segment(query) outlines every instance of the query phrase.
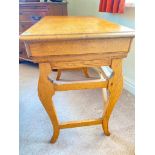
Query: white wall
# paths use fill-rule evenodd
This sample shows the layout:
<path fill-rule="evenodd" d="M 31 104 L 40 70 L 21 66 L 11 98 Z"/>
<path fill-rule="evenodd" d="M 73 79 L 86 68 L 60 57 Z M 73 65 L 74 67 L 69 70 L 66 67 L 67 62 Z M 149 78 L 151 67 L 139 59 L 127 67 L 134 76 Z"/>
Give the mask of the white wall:
<path fill-rule="evenodd" d="M 68 0 L 68 14 L 74 16 L 78 16 L 76 15 L 83 16 L 96 16 L 102 18 L 124 25 L 134 29 L 135 27 L 135 12 L 134 8 L 125 8 L 125 10 L 124 14 L 115 14 L 117 15 L 106 13 L 102 13 L 98 12 L 99 2 L 101 0 Z M 128 56 L 124 61 L 124 87 L 133 94 L 135 94 L 135 46 L 134 41 L 133 41 L 130 52 Z"/>

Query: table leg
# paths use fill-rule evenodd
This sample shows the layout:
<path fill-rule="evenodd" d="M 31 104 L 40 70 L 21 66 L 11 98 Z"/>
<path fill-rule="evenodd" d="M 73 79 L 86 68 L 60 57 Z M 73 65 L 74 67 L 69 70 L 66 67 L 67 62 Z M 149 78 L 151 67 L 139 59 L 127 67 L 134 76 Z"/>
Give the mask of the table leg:
<path fill-rule="evenodd" d="M 63 70 L 59 69 L 57 71 L 57 75 L 56 80 L 60 80 L 61 75 L 62 71 Z"/>
<path fill-rule="evenodd" d="M 102 88 L 102 91 L 103 103 L 104 108 L 107 102 L 108 94 L 107 93 L 107 89 L 106 88 Z"/>
<path fill-rule="evenodd" d="M 100 68 L 98 67 L 93 67 L 93 69 L 97 71 L 100 77 L 100 78 L 108 80 L 108 78 L 104 71 Z M 103 106 L 104 108 L 107 102 L 108 95 L 107 92 L 107 88 L 102 88 L 102 94 L 103 102 Z"/>
<path fill-rule="evenodd" d="M 82 70 L 85 76 L 85 77 L 89 78 L 88 69 L 87 67 L 83 67 Z"/>
<path fill-rule="evenodd" d="M 88 70 L 87 67 L 83 67 L 82 70 L 85 76 L 85 77 L 89 78 Z M 61 69 L 58 69 L 58 71 L 57 75 L 56 80 L 60 80 L 61 75 L 62 71 Z"/>
<path fill-rule="evenodd" d="M 51 143 L 54 143 L 57 139 L 59 135 L 59 124 L 55 109 L 52 99 L 52 97 L 54 94 L 54 87 L 52 82 L 48 80 L 48 76 L 51 72 L 51 68 L 50 64 L 46 63 L 40 63 L 39 66 L 40 73 L 38 85 L 38 95 L 45 109 L 48 114 L 53 126 L 53 135 L 51 141 Z"/>
<path fill-rule="evenodd" d="M 113 77 L 110 80 L 109 78 L 108 89 L 110 94 L 107 102 L 105 106 L 105 109 L 103 115 L 103 119 L 102 124 L 103 130 L 105 134 L 105 135 L 109 136 L 110 134 L 108 127 L 108 125 L 109 119 L 114 107 L 120 96 L 122 92 L 123 87 L 123 83 L 122 66 L 122 60 L 120 59 L 113 59 L 112 62 L 111 68 L 113 69 L 114 73 Z"/>

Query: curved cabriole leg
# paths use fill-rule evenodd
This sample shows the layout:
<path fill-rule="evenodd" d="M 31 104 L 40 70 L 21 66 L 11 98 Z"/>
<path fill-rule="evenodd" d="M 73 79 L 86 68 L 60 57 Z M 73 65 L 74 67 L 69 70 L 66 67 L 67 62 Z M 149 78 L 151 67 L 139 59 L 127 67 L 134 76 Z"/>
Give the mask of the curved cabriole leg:
<path fill-rule="evenodd" d="M 40 63 L 39 66 L 40 73 L 38 85 L 38 95 L 42 104 L 44 107 L 49 116 L 53 126 L 53 135 L 51 141 L 51 143 L 54 143 L 57 139 L 59 135 L 59 126 L 58 117 L 57 119 L 55 108 L 52 101 L 52 97 L 54 94 L 54 88 L 53 83 L 48 80 L 48 76 L 51 72 L 51 68 L 50 64 L 46 63 Z"/>
<path fill-rule="evenodd" d="M 103 120 L 102 124 L 103 130 L 105 134 L 105 135 L 109 136 L 110 134 L 108 126 L 109 119 L 114 107 L 120 96 L 122 92 L 123 87 L 123 83 L 122 66 L 122 60 L 120 59 L 113 59 L 112 62 L 111 68 L 112 68 L 114 72 L 114 76 L 110 79 L 109 78 L 108 89 L 110 94 L 107 102 L 105 106 L 105 109 L 103 115 Z"/>

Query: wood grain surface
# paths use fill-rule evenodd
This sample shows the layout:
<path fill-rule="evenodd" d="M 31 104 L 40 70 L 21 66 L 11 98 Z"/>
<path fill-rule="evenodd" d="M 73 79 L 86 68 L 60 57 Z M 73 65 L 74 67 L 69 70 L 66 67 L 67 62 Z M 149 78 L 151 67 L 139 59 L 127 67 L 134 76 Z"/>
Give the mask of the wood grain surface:
<path fill-rule="evenodd" d="M 42 19 L 39 22 L 23 33 L 21 35 L 21 40 L 43 40 L 52 39 L 56 40 L 61 39 L 65 39 L 90 38 L 96 38 L 108 36 L 116 37 L 121 36 L 134 36 L 134 30 L 131 29 L 120 25 L 115 23 L 110 22 L 106 20 L 94 17 L 90 17 L 82 16 L 81 17 L 77 16 L 47 16 Z"/>

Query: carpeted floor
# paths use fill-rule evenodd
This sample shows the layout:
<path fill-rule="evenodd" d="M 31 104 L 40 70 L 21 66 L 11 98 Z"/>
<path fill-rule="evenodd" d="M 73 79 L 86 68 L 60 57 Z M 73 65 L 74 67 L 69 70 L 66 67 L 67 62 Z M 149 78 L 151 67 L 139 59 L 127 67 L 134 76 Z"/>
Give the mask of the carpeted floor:
<path fill-rule="evenodd" d="M 58 140 L 55 144 L 50 144 L 49 141 L 52 135 L 52 127 L 49 119 L 42 105 L 41 104 L 37 95 L 37 89 L 38 73 L 39 73 L 37 65 L 26 63 L 22 63 L 20 66 L 20 74 L 19 72 L 20 79 L 20 107 L 20 117 L 19 121 L 20 125 L 20 155 L 134 155 L 134 147 L 135 149 L 134 140 L 134 96 L 125 90 L 123 90 L 123 93 L 114 110 L 111 117 L 109 126 L 112 135 L 108 137 L 103 134 L 102 128 L 100 125 L 98 126 L 85 127 L 69 129 L 61 130 Z M 69 91 L 65 92 L 57 92 L 54 97 L 54 101 L 60 122 L 75 120 L 97 118 L 102 116 L 103 106 L 101 91 L 99 88 L 94 90 Z M 80 77 L 84 75 L 79 71 L 66 71 L 62 73 L 62 78 L 71 76 L 74 77 Z M 91 70 L 91 74 L 96 74 Z"/>

